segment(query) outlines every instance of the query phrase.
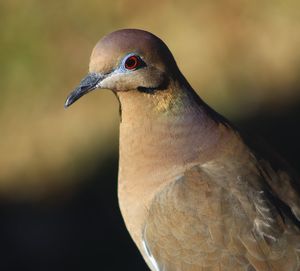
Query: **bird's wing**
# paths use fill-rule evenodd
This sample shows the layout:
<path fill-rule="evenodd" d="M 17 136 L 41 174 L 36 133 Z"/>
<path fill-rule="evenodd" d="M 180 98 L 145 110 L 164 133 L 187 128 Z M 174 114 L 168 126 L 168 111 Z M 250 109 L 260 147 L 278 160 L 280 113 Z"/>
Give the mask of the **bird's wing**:
<path fill-rule="evenodd" d="M 153 270 L 176 271 L 194 271 L 198 270 L 207 271 L 217 270 L 222 271 L 228 270 L 235 271 L 243 270 L 252 271 L 280 271 L 285 270 L 290 271 L 299 270 L 299 232 L 284 216 L 274 200 L 274 194 L 270 191 L 264 175 L 260 171 L 258 166 L 251 166 L 245 171 L 240 170 L 237 176 L 231 171 L 238 169 L 238 165 L 228 161 L 227 164 L 215 165 L 219 162 L 200 166 L 195 166 L 189 170 L 162 190 L 154 199 L 149 211 L 149 215 L 144 230 L 144 241 L 146 250 L 153 264 Z M 223 173 L 228 171 L 228 175 Z"/>
<path fill-rule="evenodd" d="M 300 178 L 296 171 L 280 156 L 265 142 L 260 138 L 252 136 L 250 137 L 243 134 L 243 139 L 246 143 L 254 152 L 258 165 L 260 171 L 273 194 L 278 199 L 283 203 L 282 207 L 284 212 L 291 210 L 294 217 L 294 222 L 300 226 Z"/>

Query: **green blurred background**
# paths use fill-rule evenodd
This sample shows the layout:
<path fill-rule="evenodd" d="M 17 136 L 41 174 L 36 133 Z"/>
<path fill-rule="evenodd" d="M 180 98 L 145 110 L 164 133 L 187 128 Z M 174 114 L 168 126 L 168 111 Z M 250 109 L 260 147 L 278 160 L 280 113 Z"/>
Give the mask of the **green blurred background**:
<path fill-rule="evenodd" d="M 90 53 L 94 45 L 104 35 L 119 28 L 140 28 L 153 32 L 165 41 L 173 53 L 180 68 L 192 85 L 207 103 L 242 128 L 263 136 L 299 171 L 300 101 L 300 2 L 296 0 L 250 1 L 211 0 L 191 1 L 162 0 L 158 1 L 107 1 L 99 0 L 75 1 L 8 0 L 0 2 L 0 81 L 1 87 L 0 110 L 0 228 L 0 270 L 64 270 L 68 268 L 82 270 L 147 270 L 127 234 L 117 206 L 117 196 L 118 104 L 111 92 L 105 91 L 91 93 L 67 110 L 62 107 L 69 93 L 87 72 Z"/>

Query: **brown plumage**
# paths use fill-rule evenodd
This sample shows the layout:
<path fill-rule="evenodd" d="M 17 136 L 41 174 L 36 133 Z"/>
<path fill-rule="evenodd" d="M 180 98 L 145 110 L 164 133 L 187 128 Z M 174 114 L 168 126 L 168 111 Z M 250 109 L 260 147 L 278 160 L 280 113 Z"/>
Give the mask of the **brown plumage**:
<path fill-rule="evenodd" d="M 90 63 L 90 73 L 70 95 L 66 102 L 67 107 L 83 95 L 96 88 L 109 88 L 115 92 L 121 104 L 119 183 L 119 197 L 120 207 L 128 230 L 152 271 L 256 271 L 300 271 L 299 255 L 300 251 L 300 213 L 299 180 L 295 173 L 279 158 L 264 147 L 246 140 L 226 120 L 211 109 L 199 98 L 180 72 L 169 49 L 160 39 L 150 33 L 139 30 L 128 29 L 114 32 L 100 40 L 93 51 Z"/>

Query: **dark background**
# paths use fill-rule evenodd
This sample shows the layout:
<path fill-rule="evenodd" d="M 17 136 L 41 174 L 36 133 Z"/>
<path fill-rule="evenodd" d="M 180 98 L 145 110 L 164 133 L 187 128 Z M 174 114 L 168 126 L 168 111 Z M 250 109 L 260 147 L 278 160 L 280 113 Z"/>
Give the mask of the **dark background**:
<path fill-rule="evenodd" d="M 82 2 L 68 1 L 42 1 L 34 0 L 22 1 L 13 0 L 0 2 L 0 51 L 1 67 L 0 78 L 1 88 L 0 111 L 0 270 L 148 270 L 131 240 L 121 217 L 117 201 L 118 142 L 118 105 L 113 95 L 107 91 L 92 93 L 67 110 L 63 110 L 63 103 L 68 94 L 87 72 L 89 56 L 94 45 L 100 37 L 116 29 L 130 27 L 146 29 L 158 35 L 169 45 L 182 71 L 204 100 L 243 130 L 261 136 L 300 172 L 299 156 L 300 120 L 300 24 L 300 1 L 212 1 L 154 1 L 147 3 L 139 1 L 101 1 L 91 0 Z"/>

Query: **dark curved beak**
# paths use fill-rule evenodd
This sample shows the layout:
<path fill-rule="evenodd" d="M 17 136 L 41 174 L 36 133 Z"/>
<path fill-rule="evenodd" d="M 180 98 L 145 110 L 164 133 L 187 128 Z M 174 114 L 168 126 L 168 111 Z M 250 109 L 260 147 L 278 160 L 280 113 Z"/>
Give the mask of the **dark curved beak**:
<path fill-rule="evenodd" d="M 98 88 L 99 84 L 104 78 L 104 76 L 100 74 L 96 73 L 89 73 L 80 83 L 78 87 L 73 91 L 71 92 L 66 101 L 64 107 L 67 108 L 81 97 L 91 91 L 97 88 Z"/>

